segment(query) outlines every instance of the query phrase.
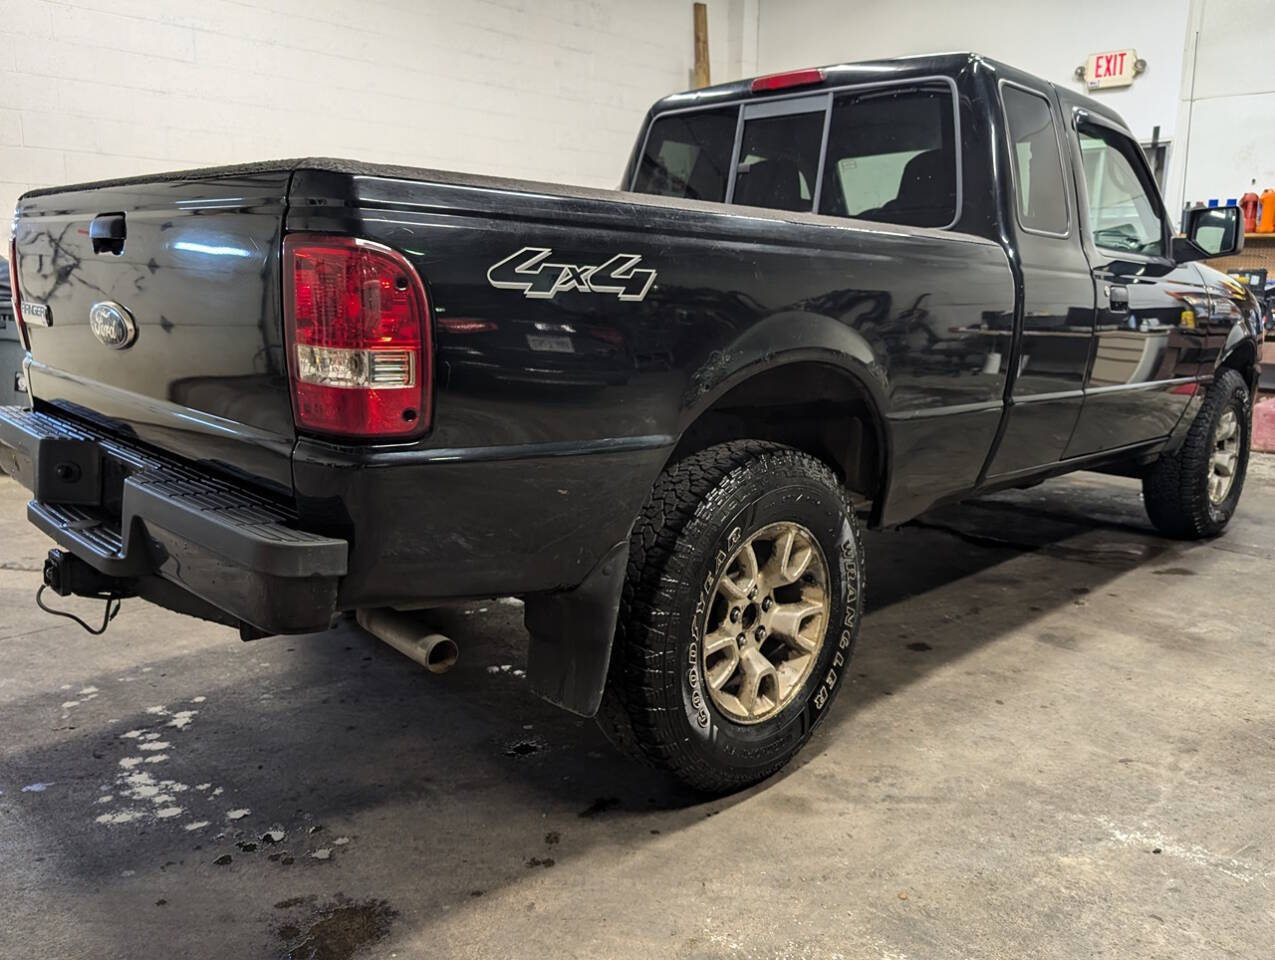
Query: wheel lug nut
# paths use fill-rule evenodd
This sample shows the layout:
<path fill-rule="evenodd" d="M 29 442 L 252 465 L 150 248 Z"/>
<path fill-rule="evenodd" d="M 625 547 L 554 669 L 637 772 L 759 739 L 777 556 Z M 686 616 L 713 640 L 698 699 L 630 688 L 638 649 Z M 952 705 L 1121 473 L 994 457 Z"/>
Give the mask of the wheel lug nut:
<path fill-rule="evenodd" d="M 769 595 L 763 601 L 761 605 L 763 612 L 767 612 L 772 608 L 773 604 L 773 600 Z"/>
<path fill-rule="evenodd" d="M 746 637 L 744 633 L 740 633 L 737 638 L 737 645 L 743 646 L 746 641 Z"/>
<path fill-rule="evenodd" d="M 762 641 L 765 637 L 766 631 L 764 626 L 758 625 L 755 631 L 755 637 L 758 642 Z"/>
<path fill-rule="evenodd" d="M 730 612 L 730 621 L 734 623 L 739 621 L 741 616 L 741 612 L 739 608 L 733 608 Z"/>

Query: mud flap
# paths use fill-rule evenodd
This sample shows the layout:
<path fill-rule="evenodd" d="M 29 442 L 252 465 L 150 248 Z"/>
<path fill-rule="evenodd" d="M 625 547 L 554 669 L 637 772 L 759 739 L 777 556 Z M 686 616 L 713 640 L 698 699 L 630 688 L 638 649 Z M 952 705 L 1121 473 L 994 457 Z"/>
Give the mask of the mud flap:
<path fill-rule="evenodd" d="M 527 676 L 532 691 L 541 697 L 575 714 L 591 718 L 599 708 L 606 679 L 629 551 L 628 539 L 614 545 L 578 587 L 568 591 L 528 596 L 525 601 L 524 620 L 531 637 L 528 654 Z"/>

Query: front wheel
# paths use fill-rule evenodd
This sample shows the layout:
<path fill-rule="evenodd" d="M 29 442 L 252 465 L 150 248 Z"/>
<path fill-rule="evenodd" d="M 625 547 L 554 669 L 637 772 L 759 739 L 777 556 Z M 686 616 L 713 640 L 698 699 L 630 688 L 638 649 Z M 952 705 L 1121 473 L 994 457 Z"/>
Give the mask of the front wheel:
<path fill-rule="evenodd" d="M 599 724 L 616 745 L 670 772 L 690 786 L 715 793 L 738 789 L 772 775 L 793 757 L 809 737 L 841 685 L 862 615 L 863 561 L 860 527 L 847 495 L 830 469 L 812 456 L 774 443 L 738 441 L 712 447 L 675 464 L 659 478 L 634 529 L 617 633 Z"/>
<path fill-rule="evenodd" d="M 1221 370 L 1210 387 L 1181 447 L 1176 452 L 1161 457 L 1143 478 L 1144 501 L 1150 519 L 1163 534 L 1183 539 L 1198 539 L 1220 534 L 1233 515 L 1241 496 L 1249 457 L 1252 413 L 1248 387 L 1239 372 L 1229 368 Z"/>

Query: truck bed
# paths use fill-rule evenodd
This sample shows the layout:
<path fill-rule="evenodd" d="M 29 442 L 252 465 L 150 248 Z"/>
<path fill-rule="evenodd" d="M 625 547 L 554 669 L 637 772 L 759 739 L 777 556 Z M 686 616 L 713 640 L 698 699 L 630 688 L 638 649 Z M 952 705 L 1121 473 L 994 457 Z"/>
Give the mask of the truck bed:
<path fill-rule="evenodd" d="M 1013 288 L 1005 254 L 992 240 L 969 234 L 681 199 L 324 158 L 299 158 L 75 185 L 24 195 L 17 220 L 23 292 L 51 306 L 53 326 L 32 328 L 31 387 L 37 409 L 77 418 L 274 498 L 296 516 L 296 527 L 351 545 L 337 603 L 339 610 L 576 587 L 628 532 L 635 514 L 689 422 L 747 372 L 773 365 L 780 352 L 853 368 L 908 456 L 900 460 L 892 500 L 874 504 L 885 520 L 973 485 L 1000 418 L 1005 373 L 986 362 L 1013 314 Z M 355 236 L 402 253 L 426 285 L 432 329 L 432 423 L 422 435 L 393 443 L 348 443 L 297 430 L 290 405 L 281 282 L 284 235 Z M 492 276 L 497 266 L 539 249 L 583 272 L 623 255 L 655 275 L 643 289 L 566 290 L 544 298 Z M 111 300 L 136 314 L 138 339 L 125 350 L 102 345 L 87 327 L 91 305 Z M 92 218 L 123 211 L 129 230 L 122 257 L 89 249 Z M 48 257 L 50 225 L 66 231 L 63 280 Z"/>

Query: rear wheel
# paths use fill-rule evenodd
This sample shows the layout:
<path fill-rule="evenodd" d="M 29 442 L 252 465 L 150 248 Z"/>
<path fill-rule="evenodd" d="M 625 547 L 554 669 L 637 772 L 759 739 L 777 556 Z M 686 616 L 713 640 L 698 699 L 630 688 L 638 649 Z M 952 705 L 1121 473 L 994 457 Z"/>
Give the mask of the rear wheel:
<path fill-rule="evenodd" d="M 1210 387 L 1181 447 L 1173 454 L 1162 456 L 1143 478 L 1143 492 L 1148 515 L 1157 529 L 1170 536 L 1186 539 L 1197 539 L 1216 535 L 1225 528 L 1236 508 L 1242 492 L 1249 455 L 1251 428 L 1251 402 L 1245 379 L 1234 369 L 1223 369 Z"/>
<path fill-rule="evenodd" d="M 859 526 L 847 496 L 830 469 L 807 454 L 772 443 L 740 441 L 714 446 L 674 465 L 659 478 L 633 532 L 629 565 L 607 689 L 598 719 L 604 731 L 621 748 L 667 770 L 691 786 L 713 792 L 731 791 L 765 778 L 780 769 L 805 743 L 841 685 L 862 614 L 863 564 Z"/>

